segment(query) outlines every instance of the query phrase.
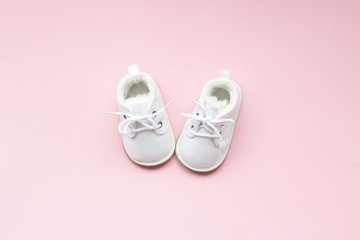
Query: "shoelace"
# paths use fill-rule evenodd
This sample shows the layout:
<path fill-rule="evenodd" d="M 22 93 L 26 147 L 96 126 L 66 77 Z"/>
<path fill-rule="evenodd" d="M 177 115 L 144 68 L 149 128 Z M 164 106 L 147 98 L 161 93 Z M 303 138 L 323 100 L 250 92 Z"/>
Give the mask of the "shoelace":
<path fill-rule="evenodd" d="M 215 119 L 207 115 L 206 111 L 204 106 L 198 102 L 194 100 L 192 101 L 199 106 L 203 111 L 205 115 L 206 116 L 201 116 L 197 114 L 196 115 L 192 114 L 188 114 L 182 113 L 181 115 L 185 117 L 200 121 L 201 125 L 199 126 L 202 127 L 211 134 L 200 133 L 195 131 L 194 130 L 192 125 L 191 131 L 194 136 L 211 138 L 219 140 L 217 142 L 218 146 L 222 146 L 223 142 L 223 138 L 221 133 L 218 129 L 217 126 L 221 125 L 221 126 L 225 125 L 234 124 L 235 121 L 232 119 Z"/>
<path fill-rule="evenodd" d="M 107 112 L 107 114 L 120 115 L 120 117 L 122 115 L 126 118 L 120 122 L 119 126 L 119 130 L 120 134 L 124 134 L 127 135 L 127 131 L 134 133 L 140 132 L 146 130 L 153 130 L 158 129 L 162 127 L 162 123 L 158 124 L 153 118 L 155 117 L 166 109 L 172 102 L 173 101 L 169 101 L 164 107 L 157 111 L 150 114 L 140 115 L 134 115 L 124 112 Z M 130 125 L 134 123 L 139 123 L 144 127 L 142 127 L 135 129 L 130 128 Z"/>

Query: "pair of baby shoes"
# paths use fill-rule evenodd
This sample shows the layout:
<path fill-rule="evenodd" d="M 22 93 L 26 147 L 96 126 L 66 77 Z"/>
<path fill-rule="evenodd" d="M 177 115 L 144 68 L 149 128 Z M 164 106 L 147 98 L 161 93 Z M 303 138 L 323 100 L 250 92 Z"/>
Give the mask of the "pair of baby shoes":
<path fill-rule="evenodd" d="M 188 119 L 175 145 L 175 138 L 167 114 L 166 109 L 172 101 L 164 105 L 160 91 L 154 79 L 149 75 L 140 71 L 137 65 L 128 66 L 128 73 L 120 79 L 117 90 L 117 102 L 120 112 L 108 112 L 112 114 L 119 115 L 121 119 L 118 129 L 122 136 L 124 149 L 131 160 L 140 165 L 151 166 L 162 164 L 171 158 L 176 148 L 176 155 L 182 164 L 193 171 L 206 172 L 216 169 L 224 161 L 229 149 L 234 129 L 235 122 L 240 108 L 242 96 L 241 90 L 237 83 L 229 79 L 229 70 L 220 70 L 220 76 L 206 83 L 198 101 L 194 101 L 195 105 L 194 111 L 190 114 L 181 114 Z"/>

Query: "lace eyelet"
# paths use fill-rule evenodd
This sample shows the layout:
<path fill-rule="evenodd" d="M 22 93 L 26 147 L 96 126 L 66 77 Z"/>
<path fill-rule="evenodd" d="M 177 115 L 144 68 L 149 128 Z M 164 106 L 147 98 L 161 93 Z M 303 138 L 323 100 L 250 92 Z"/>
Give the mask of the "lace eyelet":
<path fill-rule="evenodd" d="M 123 115 L 124 119 L 127 119 L 127 116 L 125 115 Z"/>
<path fill-rule="evenodd" d="M 199 113 L 197 113 L 195 114 L 199 116 Z"/>
<path fill-rule="evenodd" d="M 161 120 L 160 122 L 159 120 L 158 125 L 160 125 L 159 129 L 160 127 L 161 129 L 163 125 Z"/>
<path fill-rule="evenodd" d="M 191 125 L 191 129 L 195 128 L 194 127 L 194 125 Z"/>
<path fill-rule="evenodd" d="M 157 111 L 154 110 L 152 113 L 153 114 L 155 114 Z M 151 118 L 156 119 L 157 115 L 156 115 Z"/>

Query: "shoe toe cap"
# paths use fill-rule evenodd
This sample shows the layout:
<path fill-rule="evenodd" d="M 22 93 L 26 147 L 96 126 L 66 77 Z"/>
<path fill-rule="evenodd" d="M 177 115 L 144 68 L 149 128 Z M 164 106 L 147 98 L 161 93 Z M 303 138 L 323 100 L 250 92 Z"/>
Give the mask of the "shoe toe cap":
<path fill-rule="evenodd" d="M 176 151 L 179 158 L 184 164 L 186 166 L 195 171 L 204 172 L 212 170 L 219 164 L 220 154 L 220 150 L 215 145 L 211 139 L 194 138 L 192 139 L 187 139 L 183 141 L 179 141 Z"/>
<path fill-rule="evenodd" d="M 127 153 L 132 160 L 139 164 L 144 165 L 155 165 L 160 164 L 164 162 L 170 158 L 174 150 L 174 144 L 175 146 L 174 138 L 171 132 L 160 136 L 154 136 L 154 134 L 149 135 L 147 134 L 139 134 L 133 139 L 127 139 L 123 142 Z"/>

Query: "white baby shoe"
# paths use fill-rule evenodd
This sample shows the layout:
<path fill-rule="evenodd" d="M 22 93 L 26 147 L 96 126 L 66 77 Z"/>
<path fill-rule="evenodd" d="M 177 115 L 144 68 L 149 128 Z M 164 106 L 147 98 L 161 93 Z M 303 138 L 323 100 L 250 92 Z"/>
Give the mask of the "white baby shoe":
<path fill-rule="evenodd" d="M 128 73 L 119 82 L 117 90 L 117 102 L 120 112 L 109 112 L 110 114 L 121 115 L 121 120 L 119 127 L 119 131 L 122 135 L 124 148 L 129 158 L 139 165 L 148 166 L 154 166 L 166 162 L 173 155 L 175 147 L 175 138 L 165 109 L 170 103 L 164 106 L 160 91 L 154 79 L 146 73 L 140 72 L 137 65 L 128 66 Z"/>
<path fill-rule="evenodd" d="M 240 108 L 242 97 L 241 90 L 237 83 L 229 79 L 229 70 L 220 70 L 220 77 L 209 81 L 205 85 L 200 97 L 199 102 L 195 101 L 196 105 L 192 114 L 181 114 L 188 118 L 181 134 L 177 141 L 176 150 L 176 154 L 181 163 L 191 170 L 201 172 L 207 172 L 216 169 L 224 160 L 228 152 L 233 134 L 235 122 Z"/>

